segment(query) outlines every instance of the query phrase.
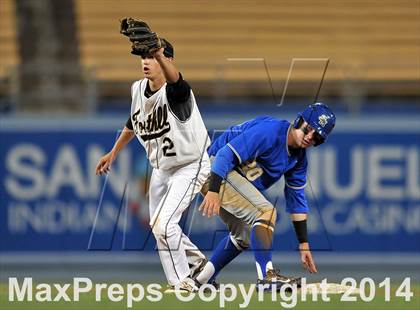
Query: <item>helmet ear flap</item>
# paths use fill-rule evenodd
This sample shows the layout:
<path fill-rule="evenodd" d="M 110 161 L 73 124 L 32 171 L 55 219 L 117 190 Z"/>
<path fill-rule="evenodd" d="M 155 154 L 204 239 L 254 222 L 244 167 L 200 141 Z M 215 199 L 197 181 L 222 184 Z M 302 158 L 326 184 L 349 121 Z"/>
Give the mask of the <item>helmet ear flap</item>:
<path fill-rule="evenodd" d="M 304 121 L 303 117 L 301 115 L 297 115 L 299 116 L 295 119 L 293 126 L 296 129 L 300 128 Z"/>

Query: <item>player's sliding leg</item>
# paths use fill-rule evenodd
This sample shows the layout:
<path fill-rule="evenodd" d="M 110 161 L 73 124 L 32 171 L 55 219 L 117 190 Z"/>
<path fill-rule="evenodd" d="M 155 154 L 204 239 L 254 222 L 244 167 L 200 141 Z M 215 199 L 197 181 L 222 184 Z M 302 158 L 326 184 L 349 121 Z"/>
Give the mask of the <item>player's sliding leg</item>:
<path fill-rule="evenodd" d="M 274 229 L 276 221 L 276 210 L 272 204 L 245 178 L 234 170 L 228 176 L 227 181 L 221 191 L 221 199 L 223 208 L 233 217 L 221 217 L 228 227 L 233 237 L 233 241 L 238 240 L 238 243 L 245 247 L 249 247 L 253 250 L 256 264 L 257 274 L 258 280 L 262 280 L 266 277 L 267 271 L 273 269 L 272 258 L 272 244 Z M 235 223 L 244 223 L 240 227 Z"/>
<path fill-rule="evenodd" d="M 196 278 L 198 284 L 210 283 L 214 284 L 217 276 L 222 269 L 241 253 L 249 247 L 249 243 L 250 225 L 239 219 L 227 211 L 223 208 L 221 208 L 219 214 L 220 217 L 227 226 L 230 233 L 220 241 L 213 252 L 212 256 L 200 274 Z M 227 194 L 224 198 L 227 203 L 229 197 L 234 197 Z"/>
<path fill-rule="evenodd" d="M 301 279 L 299 278 L 295 278 L 282 275 L 278 271 L 273 268 L 272 259 L 272 247 L 273 237 L 276 220 L 276 213 L 274 208 L 267 207 L 262 209 L 260 213 L 255 220 L 250 233 L 250 241 L 251 247 L 254 253 L 257 271 L 257 284 L 260 284 L 256 289 L 274 290 L 272 289 L 280 290 L 281 286 L 286 283 L 291 284 L 296 284 L 300 287 Z M 263 286 L 268 284 L 267 289 Z"/>
<path fill-rule="evenodd" d="M 271 249 L 276 219 L 276 210 L 268 200 L 245 178 L 235 171 L 232 171 L 228 176 L 227 181 L 221 186 L 220 197 L 222 204 L 220 211 L 220 217 L 228 227 L 231 237 L 228 241 L 224 240 L 224 245 L 234 245 L 239 250 L 240 248 L 245 249 L 249 247 L 253 250 L 256 262 L 257 270 L 258 283 L 289 281 L 273 269 Z M 200 283 L 205 283 L 206 280 L 211 281 L 218 272 L 238 255 L 234 256 L 228 251 L 220 251 L 218 246 L 209 262 L 197 279 L 200 279 Z M 206 185 L 201 192 L 205 194 Z M 233 247 L 229 248 L 234 251 Z M 209 275 L 213 272 L 213 276 Z"/>
<path fill-rule="evenodd" d="M 245 236 L 249 235 L 249 225 L 240 220 L 221 207 L 219 215 L 222 220 L 227 226 L 230 233 L 223 238 L 218 244 L 214 250 L 212 256 L 209 261 L 205 266 L 203 270 L 196 278 L 197 283 L 200 284 L 210 283 L 216 285 L 215 280 L 220 271 L 239 255 L 241 253 L 248 248 L 248 242 Z"/>
<path fill-rule="evenodd" d="M 276 221 L 276 212 L 275 208 L 270 205 L 270 206 L 265 207 L 265 210 L 261 210 L 254 222 L 252 226 L 251 234 L 250 239 L 251 249 L 253 250 L 256 264 L 257 274 L 258 280 L 262 280 L 266 277 L 267 271 L 273 269 L 272 258 L 272 245 L 274 229 Z"/>
<path fill-rule="evenodd" d="M 197 284 L 213 283 L 220 271 L 242 252 L 242 249 L 237 247 L 232 241 L 231 237 L 232 236 L 228 235 L 221 240 L 214 251 L 212 256 L 203 269 L 196 278 Z"/>

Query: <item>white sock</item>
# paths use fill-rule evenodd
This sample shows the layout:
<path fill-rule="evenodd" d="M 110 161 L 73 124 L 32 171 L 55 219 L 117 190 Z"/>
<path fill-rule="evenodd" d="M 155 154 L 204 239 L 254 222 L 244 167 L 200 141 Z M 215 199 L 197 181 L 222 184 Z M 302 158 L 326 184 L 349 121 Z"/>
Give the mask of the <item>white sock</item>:
<path fill-rule="evenodd" d="M 204 267 L 203 269 L 196 278 L 197 281 L 201 284 L 203 284 L 208 283 L 209 279 L 213 276 L 215 272 L 215 268 L 213 264 L 209 261 Z"/>
<path fill-rule="evenodd" d="M 264 277 L 262 271 L 261 267 L 258 262 L 254 262 L 256 263 L 257 277 L 259 280 L 263 280 Z"/>
<path fill-rule="evenodd" d="M 256 262 L 257 276 L 258 279 L 260 280 L 264 279 L 263 272 L 262 274 L 262 269 L 258 262 Z M 268 270 L 272 270 L 273 269 L 273 265 L 271 261 L 268 261 L 265 267 L 265 274 L 266 274 Z"/>

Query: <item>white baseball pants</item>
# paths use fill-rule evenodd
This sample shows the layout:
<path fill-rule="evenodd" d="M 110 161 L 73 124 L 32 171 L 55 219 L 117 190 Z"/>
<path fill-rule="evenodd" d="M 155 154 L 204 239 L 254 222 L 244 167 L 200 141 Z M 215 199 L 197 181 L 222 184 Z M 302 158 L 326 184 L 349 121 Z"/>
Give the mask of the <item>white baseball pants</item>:
<path fill-rule="evenodd" d="M 153 169 L 151 178 L 149 192 L 150 225 L 157 242 L 157 246 L 162 265 L 169 285 L 177 285 L 190 275 L 190 271 L 188 263 L 194 264 L 205 257 L 199 250 L 183 232 L 179 224 L 182 214 L 186 210 L 193 200 L 196 194 L 200 191 L 210 172 L 210 161 L 206 155 L 203 159 L 183 167 L 170 170 Z"/>

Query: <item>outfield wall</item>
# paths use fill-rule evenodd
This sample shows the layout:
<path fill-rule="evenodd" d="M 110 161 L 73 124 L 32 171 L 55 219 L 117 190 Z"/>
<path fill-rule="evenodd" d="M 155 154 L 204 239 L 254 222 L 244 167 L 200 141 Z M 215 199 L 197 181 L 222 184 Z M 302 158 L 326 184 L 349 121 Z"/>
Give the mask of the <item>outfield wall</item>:
<path fill-rule="evenodd" d="M 144 190 L 150 171 L 137 141 L 133 141 L 119 156 L 108 178 L 94 175 L 94 170 L 98 157 L 111 148 L 125 117 L 86 119 L 53 119 L 15 118 L 1 119 L 0 142 L 1 205 L 0 212 L 0 253 L 18 252 L 107 251 L 152 251 L 155 243 L 148 225 L 147 199 Z M 326 145 L 310 151 L 310 186 L 306 187 L 311 207 L 309 230 L 313 249 L 336 253 L 347 252 L 420 252 L 420 179 L 419 175 L 420 125 L 414 115 L 385 115 L 378 117 L 368 115 L 363 118 L 353 118 L 339 115 L 336 129 Z M 211 251 L 215 242 L 227 233 L 219 219 L 205 219 L 191 207 L 184 221 L 184 229 L 200 248 Z M 280 252 L 296 249 L 296 240 L 289 220 L 284 212 L 283 183 L 279 182 L 265 194 L 275 202 L 280 213 L 275 236 L 274 249 Z M 231 124 L 249 119 L 248 114 L 236 114 L 232 117 L 221 118 L 216 115 L 205 117 L 207 128 L 220 130 Z M 280 115 L 292 120 L 294 115 Z"/>

